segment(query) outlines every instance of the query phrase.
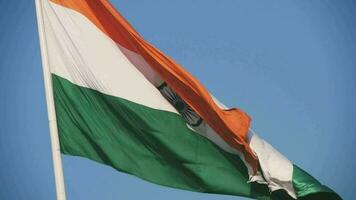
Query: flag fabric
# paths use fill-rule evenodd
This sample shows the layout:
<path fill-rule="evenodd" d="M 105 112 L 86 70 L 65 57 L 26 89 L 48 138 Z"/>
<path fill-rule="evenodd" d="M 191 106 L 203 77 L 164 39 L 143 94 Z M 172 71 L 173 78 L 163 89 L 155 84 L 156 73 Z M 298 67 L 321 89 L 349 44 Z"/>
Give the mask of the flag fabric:
<path fill-rule="evenodd" d="M 226 107 L 210 94 L 201 83 L 173 60 L 143 39 L 134 29 L 107 0 L 41 0 L 41 8 L 43 15 L 44 40 L 51 76 L 61 152 L 65 154 L 84 157 L 110 166 L 120 171 L 134 175 L 148 181 L 166 186 L 200 192 L 236 195 L 259 199 L 341 199 L 338 195 L 291 162 L 265 141 L 257 136 L 250 127 L 250 117 L 240 109 Z"/>

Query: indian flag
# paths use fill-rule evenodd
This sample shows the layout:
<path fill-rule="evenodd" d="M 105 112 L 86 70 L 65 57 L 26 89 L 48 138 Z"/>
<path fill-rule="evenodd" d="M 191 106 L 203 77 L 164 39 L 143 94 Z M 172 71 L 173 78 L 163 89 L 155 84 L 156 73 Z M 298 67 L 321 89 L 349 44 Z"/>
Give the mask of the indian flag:
<path fill-rule="evenodd" d="M 42 51 L 46 52 L 54 102 L 56 119 L 61 152 L 65 154 L 84 157 L 110 166 L 122 172 L 128 173 L 157 184 L 192 191 L 233 195 L 261 199 L 340 199 L 338 195 L 291 162 L 265 141 L 257 136 L 250 127 L 250 117 L 242 110 L 235 108 L 227 108 L 209 93 L 199 81 L 173 60 L 143 39 L 140 35 L 107 0 L 38 0 L 41 13 L 39 20 L 43 25 Z"/>

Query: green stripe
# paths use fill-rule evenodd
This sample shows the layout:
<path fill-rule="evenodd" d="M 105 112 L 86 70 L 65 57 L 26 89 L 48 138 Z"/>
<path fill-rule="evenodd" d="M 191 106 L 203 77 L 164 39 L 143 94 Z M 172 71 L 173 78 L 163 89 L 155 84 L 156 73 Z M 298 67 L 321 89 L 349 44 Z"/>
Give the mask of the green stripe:
<path fill-rule="evenodd" d="M 56 75 L 52 75 L 56 111 L 61 149 L 62 153 L 77 156 L 85 157 L 100 163 L 106 164 L 120 171 L 134 175 L 148 181 L 161 185 L 193 191 L 211 193 L 228 194 L 268 200 L 277 199 L 287 199 L 284 192 L 274 192 L 271 197 L 266 186 L 248 182 L 247 169 L 238 156 L 225 152 L 210 141 L 189 129 L 181 116 L 170 112 L 154 109 L 128 101 L 124 99 L 103 94 L 94 90 L 78 86 Z M 293 181 L 298 197 L 306 197 L 317 192 L 326 192 L 325 188 L 308 187 L 304 185 L 317 181 L 295 166 L 293 177 Z"/>
<path fill-rule="evenodd" d="M 128 173 L 157 184 L 188 190 L 202 192 L 228 194 L 250 197 L 257 197 L 268 199 L 268 191 L 266 187 L 256 186 L 247 183 L 248 179 L 247 170 L 242 161 L 236 156 L 223 151 L 207 139 L 190 130 L 182 118 L 177 114 L 150 108 L 128 101 L 124 99 L 103 94 L 91 89 L 80 87 L 60 77 L 54 75 L 52 76 L 61 150 L 65 154 L 85 157 L 95 161 L 109 165 L 120 171 Z"/>
<path fill-rule="evenodd" d="M 295 164 L 293 167 L 293 186 L 298 197 L 298 199 L 313 200 L 323 199 L 324 200 L 338 200 L 342 199 L 339 196 L 326 186 L 323 185 L 310 175 L 306 172 L 297 166 Z"/>
<path fill-rule="evenodd" d="M 298 200 L 341 200 L 341 198 L 333 191 L 327 187 L 323 185 L 310 175 L 306 172 L 295 165 L 293 165 L 293 176 L 292 180 L 293 186 L 297 196 Z M 280 190 L 273 192 L 271 199 L 289 200 L 293 200 L 293 198 L 288 195 L 284 190 Z"/>

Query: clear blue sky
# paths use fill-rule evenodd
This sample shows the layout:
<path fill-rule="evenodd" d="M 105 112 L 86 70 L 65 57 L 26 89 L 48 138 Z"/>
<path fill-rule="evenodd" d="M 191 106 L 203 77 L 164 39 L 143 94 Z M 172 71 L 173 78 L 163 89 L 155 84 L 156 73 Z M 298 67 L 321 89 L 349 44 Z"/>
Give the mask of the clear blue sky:
<path fill-rule="evenodd" d="M 356 188 L 356 120 L 356 16 L 356 2 L 349 0 L 292 0 L 274 1 L 238 0 L 110 0 L 144 37 L 180 63 L 203 82 L 211 92 L 227 105 L 241 108 L 248 112 L 253 120 L 253 127 L 260 135 L 295 163 L 332 188 L 345 199 L 353 199 Z M 32 0 L 0 1 L 0 194 L 0 199 L 9 200 L 15 199 L 48 200 L 55 197 L 48 127 L 34 5 Z M 228 196 L 194 193 L 158 186 L 116 171 L 111 168 L 82 158 L 63 156 L 65 178 L 68 199 L 136 200 L 140 199 L 175 200 L 238 200 L 243 198 Z"/>

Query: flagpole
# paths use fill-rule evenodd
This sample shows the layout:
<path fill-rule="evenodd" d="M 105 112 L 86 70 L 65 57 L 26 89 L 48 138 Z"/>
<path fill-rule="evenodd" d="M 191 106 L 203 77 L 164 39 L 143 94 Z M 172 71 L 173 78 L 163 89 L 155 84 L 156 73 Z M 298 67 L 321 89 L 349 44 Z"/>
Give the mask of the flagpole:
<path fill-rule="evenodd" d="M 51 142 L 52 156 L 54 172 L 56 191 L 57 200 L 66 200 L 65 188 L 61 156 L 59 141 L 58 134 L 57 123 L 55 111 L 53 92 L 51 74 L 49 70 L 49 64 L 47 52 L 46 43 L 44 24 L 42 12 L 43 8 L 42 0 L 35 0 L 38 29 L 40 44 L 42 64 L 44 81 L 46 99 L 48 116 Z"/>

